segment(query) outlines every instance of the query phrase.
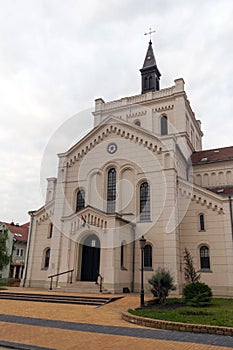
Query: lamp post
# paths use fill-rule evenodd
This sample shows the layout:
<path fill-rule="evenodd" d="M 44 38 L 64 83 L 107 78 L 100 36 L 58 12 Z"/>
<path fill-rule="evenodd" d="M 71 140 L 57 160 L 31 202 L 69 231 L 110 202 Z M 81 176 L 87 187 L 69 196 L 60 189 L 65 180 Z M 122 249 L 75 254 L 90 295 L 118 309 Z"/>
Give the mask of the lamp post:
<path fill-rule="evenodd" d="M 144 287 L 143 283 L 144 263 L 144 249 L 146 244 L 146 240 L 143 235 L 139 240 L 140 244 L 141 254 L 141 283 L 140 300 L 140 307 L 143 307 L 144 305 Z"/>

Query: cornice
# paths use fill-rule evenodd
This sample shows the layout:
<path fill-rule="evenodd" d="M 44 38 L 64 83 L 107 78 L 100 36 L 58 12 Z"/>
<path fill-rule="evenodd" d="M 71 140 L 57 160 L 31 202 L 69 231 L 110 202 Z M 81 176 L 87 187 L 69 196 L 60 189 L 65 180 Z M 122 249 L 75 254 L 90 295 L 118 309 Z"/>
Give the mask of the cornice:
<path fill-rule="evenodd" d="M 159 154 L 163 151 L 160 140 L 144 129 L 140 128 L 135 128 L 133 125 L 126 122 L 123 122 L 114 118 L 112 123 L 105 120 L 103 124 L 97 129 L 95 127 L 95 133 L 89 133 L 88 138 L 83 139 L 67 152 L 61 155 L 66 157 L 67 159 L 64 165 L 70 167 L 83 158 L 86 154 L 110 135 L 114 135 L 120 138 L 127 139 L 138 144 L 142 145 L 152 152 Z"/>
<path fill-rule="evenodd" d="M 36 221 L 39 225 L 43 222 L 47 220 L 47 219 L 52 217 L 54 213 L 54 201 L 51 201 L 47 206 L 47 204 L 38 210 L 35 215 L 36 219 Z"/>
<path fill-rule="evenodd" d="M 170 104 L 172 105 L 166 105 L 159 107 L 152 108 L 153 113 L 154 112 L 156 112 L 160 113 L 165 111 L 174 109 L 174 104 Z"/>
<path fill-rule="evenodd" d="M 180 195 L 184 197 L 189 198 L 194 202 L 199 203 L 209 209 L 216 211 L 220 214 L 223 214 L 223 201 L 221 197 L 209 191 L 186 181 L 180 178 L 178 180 L 178 186 Z"/>

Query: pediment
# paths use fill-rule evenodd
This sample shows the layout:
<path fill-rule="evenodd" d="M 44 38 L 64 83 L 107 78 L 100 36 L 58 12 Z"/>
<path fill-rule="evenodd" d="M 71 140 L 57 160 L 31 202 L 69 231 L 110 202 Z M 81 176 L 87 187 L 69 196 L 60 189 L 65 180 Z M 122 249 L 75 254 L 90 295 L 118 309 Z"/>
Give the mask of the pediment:
<path fill-rule="evenodd" d="M 135 125 L 122 120 L 114 116 L 109 116 L 92 130 L 65 153 L 60 153 L 58 157 L 62 157 L 66 158 L 64 165 L 68 166 L 72 166 L 75 162 L 81 159 L 91 150 L 98 144 L 105 140 L 113 135 L 117 137 L 127 139 L 134 142 L 139 144 L 145 147 L 152 152 L 157 153 L 161 153 L 164 147 L 158 137 L 152 133 L 142 128 Z"/>

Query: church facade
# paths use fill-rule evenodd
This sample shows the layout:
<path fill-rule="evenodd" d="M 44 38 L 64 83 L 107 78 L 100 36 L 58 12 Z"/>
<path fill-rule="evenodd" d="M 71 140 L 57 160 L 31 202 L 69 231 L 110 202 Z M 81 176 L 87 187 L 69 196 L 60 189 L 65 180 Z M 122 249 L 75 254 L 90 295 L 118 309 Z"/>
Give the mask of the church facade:
<path fill-rule="evenodd" d="M 145 291 L 149 291 L 147 281 L 155 272 L 158 267 L 165 267 L 171 272 L 177 288 L 174 293 L 181 294 L 184 283 L 184 267 L 183 254 L 185 247 L 191 253 L 196 270 L 200 272 L 202 281 L 208 284 L 216 295 L 233 296 L 233 230 L 231 194 L 233 194 L 233 147 L 228 147 L 202 151 L 202 137 L 201 122 L 197 120 L 185 92 L 183 78 L 176 79 L 173 86 L 160 90 L 160 73 L 157 66 L 152 46 L 150 41 L 143 66 L 141 70 L 142 92 L 138 95 L 107 102 L 100 98 L 95 100 L 94 121 L 94 128 L 66 152 L 58 155 L 59 159 L 57 178 L 48 178 L 46 201 L 43 207 L 30 213 L 31 221 L 26 264 L 23 281 L 23 286 L 49 288 L 49 276 L 74 269 L 74 279 L 78 282 L 95 282 L 100 274 L 103 279 L 103 288 L 112 293 L 121 293 L 125 290 L 136 292 L 140 291 L 141 256 L 139 240 L 143 235 L 146 240 L 143 263 L 144 267 Z M 68 281 L 68 274 L 59 276 L 59 286 L 65 286 Z"/>

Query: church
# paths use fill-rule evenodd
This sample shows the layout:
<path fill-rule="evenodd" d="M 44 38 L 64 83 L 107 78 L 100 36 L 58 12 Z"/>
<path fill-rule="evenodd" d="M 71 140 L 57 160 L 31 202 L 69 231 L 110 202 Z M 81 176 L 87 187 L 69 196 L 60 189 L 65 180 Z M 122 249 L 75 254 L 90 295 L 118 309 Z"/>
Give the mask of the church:
<path fill-rule="evenodd" d="M 145 293 L 149 292 L 148 280 L 159 267 L 165 267 L 172 274 L 176 287 L 174 294 L 181 294 L 184 283 L 184 251 L 186 247 L 192 256 L 195 268 L 201 275 L 201 281 L 207 283 L 212 289 L 214 295 L 223 296 L 233 296 L 233 226 L 232 207 L 233 181 L 233 146 L 202 151 L 202 137 L 201 122 L 196 118 L 186 94 L 183 78 L 175 79 L 174 85 L 161 89 L 160 84 L 161 74 L 157 65 L 151 40 L 150 40 L 143 65 L 141 69 L 141 92 L 137 95 L 106 102 L 101 97 L 95 100 L 93 129 L 69 149 L 58 155 L 59 161 L 56 177 L 48 178 L 45 204 L 37 210 L 29 212 L 31 219 L 26 261 L 21 286 L 49 288 L 52 275 L 52 287 L 64 288 L 70 281 L 71 270 L 73 286 L 83 285 L 84 290 L 101 279 L 103 290 L 110 293 L 139 292 L 140 288 L 141 264 L 140 240 L 143 235 L 145 242 L 143 264 Z"/>

